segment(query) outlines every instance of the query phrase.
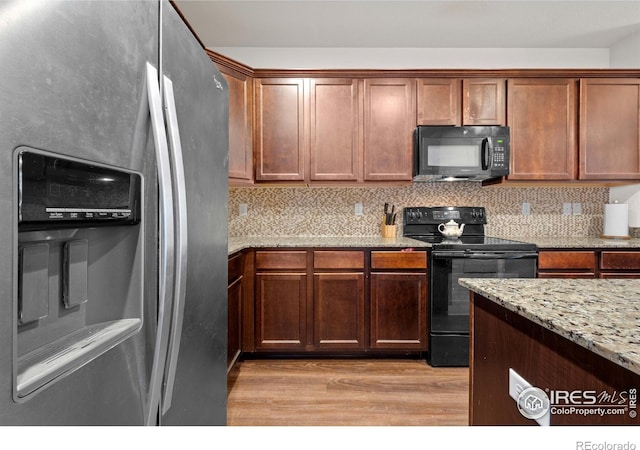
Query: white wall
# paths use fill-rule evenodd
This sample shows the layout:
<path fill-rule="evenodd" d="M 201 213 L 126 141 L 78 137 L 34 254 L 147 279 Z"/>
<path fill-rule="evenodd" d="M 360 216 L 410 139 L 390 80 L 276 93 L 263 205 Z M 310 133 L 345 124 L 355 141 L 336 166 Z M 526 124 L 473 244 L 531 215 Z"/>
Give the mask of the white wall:
<path fill-rule="evenodd" d="M 640 68 L 640 30 L 624 39 L 621 40 L 610 47 L 610 68 Z"/>
<path fill-rule="evenodd" d="M 219 47 L 212 50 L 256 69 L 439 69 L 473 69 L 528 68 L 609 68 L 609 49 L 598 48 L 578 49 L 569 48 L 563 49 L 541 48 L 536 49 L 516 48 L 485 48 L 481 49 L 469 48 L 268 48 L 246 47 Z"/>

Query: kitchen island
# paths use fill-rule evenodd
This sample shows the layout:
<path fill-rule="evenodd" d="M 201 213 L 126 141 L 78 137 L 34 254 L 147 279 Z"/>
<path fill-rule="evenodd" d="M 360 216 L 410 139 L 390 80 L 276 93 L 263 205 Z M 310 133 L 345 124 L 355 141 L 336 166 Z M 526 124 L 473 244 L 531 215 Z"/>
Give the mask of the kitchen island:
<path fill-rule="evenodd" d="M 637 414 L 637 394 L 640 387 L 640 280 L 622 279 L 461 279 L 460 284 L 471 290 L 470 425 L 536 424 L 536 418 L 540 423 L 561 424 L 640 424 Z M 515 378 L 510 369 L 523 378 Z"/>

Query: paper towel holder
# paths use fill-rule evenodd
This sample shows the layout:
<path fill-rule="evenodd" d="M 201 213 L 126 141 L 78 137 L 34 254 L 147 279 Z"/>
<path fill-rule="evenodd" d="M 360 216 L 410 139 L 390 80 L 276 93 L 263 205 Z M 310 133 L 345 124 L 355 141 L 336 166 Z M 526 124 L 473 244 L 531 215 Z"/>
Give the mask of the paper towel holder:
<path fill-rule="evenodd" d="M 599 236 L 604 239 L 611 239 L 626 240 L 630 239 L 628 221 L 628 204 L 619 204 L 617 200 L 612 203 L 610 204 L 605 204 L 603 220 L 603 233 Z M 619 222 L 623 222 L 625 224 L 617 223 Z"/>

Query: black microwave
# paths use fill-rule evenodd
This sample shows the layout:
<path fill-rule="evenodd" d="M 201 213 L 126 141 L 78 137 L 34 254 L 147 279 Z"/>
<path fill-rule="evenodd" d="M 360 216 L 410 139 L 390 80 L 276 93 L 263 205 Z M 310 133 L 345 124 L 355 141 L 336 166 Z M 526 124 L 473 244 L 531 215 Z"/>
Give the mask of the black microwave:
<path fill-rule="evenodd" d="M 420 182 L 435 181 L 481 181 L 508 175 L 510 158 L 510 140 L 509 127 L 501 126 L 418 126 L 414 133 L 414 181 Z"/>

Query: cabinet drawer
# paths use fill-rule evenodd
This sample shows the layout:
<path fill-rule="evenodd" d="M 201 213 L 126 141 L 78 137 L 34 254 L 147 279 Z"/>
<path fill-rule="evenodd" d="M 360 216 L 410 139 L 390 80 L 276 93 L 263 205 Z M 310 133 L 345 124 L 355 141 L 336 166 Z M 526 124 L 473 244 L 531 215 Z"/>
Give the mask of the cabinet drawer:
<path fill-rule="evenodd" d="M 243 272 L 243 266 L 244 254 L 238 254 L 228 259 L 228 284 L 230 285 L 234 281 L 242 276 Z"/>
<path fill-rule="evenodd" d="M 256 254 L 256 269 L 272 269 L 305 270 L 307 263 L 307 255 L 306 251 L 258 251 Z"/>
<path fill-rule="evenodd" d="M 596 266 L 596 256 L 594 251 L 540 251 L 538 259 L 538 266 L 539 270 L 552 269 L 563 269 L 586 270 L 594 271 Z"/>
<path fill-rule="evenodd" d="M 629 270 L 640 270 L 640 252 L 616 251 L 601 251 L 600 269 Z"/>
<path fill-rule="evenodd" d="M 373 251 L 371 254 L 371 269 L 427 269 L 427 261 L 426 252 L 422 251 L 413 251 L 409 252 L 395 251 Z"/>
<path fill-rule="evenodd" d="M 314 269 L 364 269 L 364 251 L 314 251 Z"/>

